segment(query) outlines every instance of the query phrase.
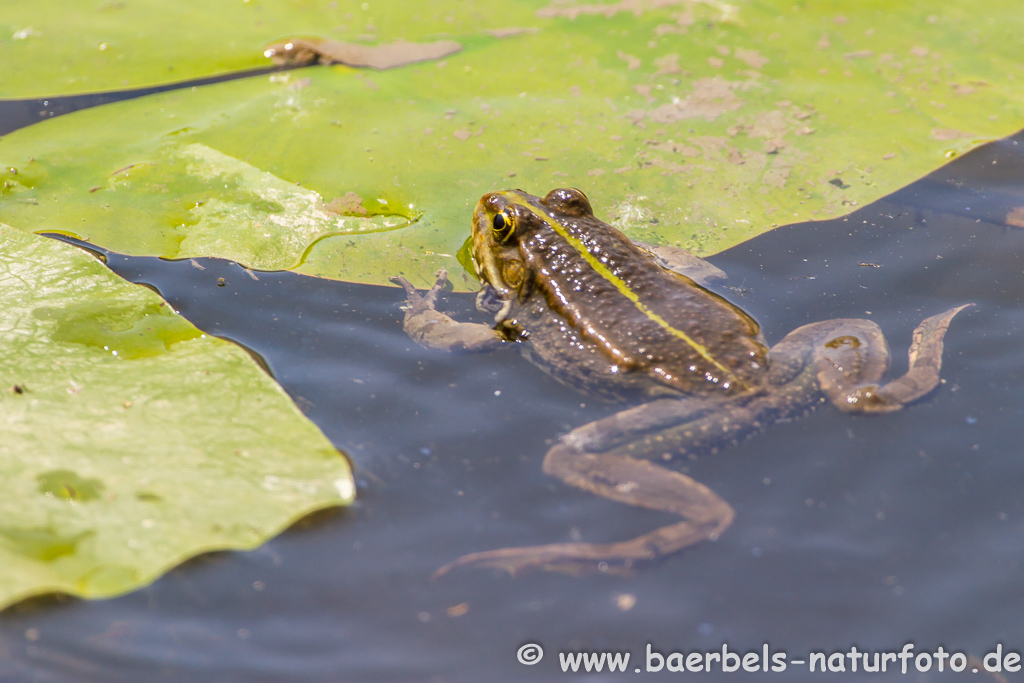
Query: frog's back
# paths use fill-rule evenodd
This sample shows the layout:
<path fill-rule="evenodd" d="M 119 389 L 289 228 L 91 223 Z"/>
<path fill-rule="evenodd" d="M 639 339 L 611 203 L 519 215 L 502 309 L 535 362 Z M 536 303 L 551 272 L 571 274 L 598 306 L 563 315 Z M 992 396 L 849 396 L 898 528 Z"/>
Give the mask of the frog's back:
<path fill-rule="evenodd" d="M 524 194 L 538 219 L 519 231 L 519 245 L 526 270 L 533 275 L 518 317 L 530 334 L 531 355 L 540 364 L 572 384 L 594 385 L 595 375 L 618 376 L 623 385 L 648 385 L 684 393 L 709 392 L 742 393 L 758 387 L 767 365 L 767 351 L 756 322 L 742 310 L 684 276 L 663 269 L 619 231 L 595 218 L 586 203 L 546 201 Z"/>

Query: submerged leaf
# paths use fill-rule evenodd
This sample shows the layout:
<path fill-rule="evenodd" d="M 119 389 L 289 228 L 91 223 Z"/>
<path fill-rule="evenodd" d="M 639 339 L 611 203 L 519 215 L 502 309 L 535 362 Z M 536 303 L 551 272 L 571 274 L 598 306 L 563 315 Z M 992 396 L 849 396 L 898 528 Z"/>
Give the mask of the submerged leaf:
<path fill-rule="evenodd" d="M 312 509 L 348 503 L 355 492 L 347 462 L 242 348 L 199 332 L 149 289 L 125 282 L 85 252 L 54 240 L 22 233 L 0 223 L 0 387 L 0 433 L 0 608 L 29 595 L 58 591 L 85 597 L 105 597 L 135 589 L 186 558 L 209 550 L 252 548 Z"/>

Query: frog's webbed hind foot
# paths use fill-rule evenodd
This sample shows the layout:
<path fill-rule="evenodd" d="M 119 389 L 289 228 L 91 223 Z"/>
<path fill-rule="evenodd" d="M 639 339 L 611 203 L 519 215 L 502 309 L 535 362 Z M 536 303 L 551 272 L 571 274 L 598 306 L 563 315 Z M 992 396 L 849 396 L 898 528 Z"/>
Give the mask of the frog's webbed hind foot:
<path fill-rule="evenodd" d="M 846 337 L 837 338 L 827 343 L 825 354 L 828 361 L 822 364 L 818 374 L 820 385 L 836 406 L 845 411 L 876 413 L 896 411 L 908 403 L 924 396 L 934 389 L 940 381 L 940 375 L 944 336 L 954 315 L 974 304 L 966 304 L 946 311 L 923 320 L 914 331 L 909 351 L 909 369 L 903 376 L 880 386 L 872 385 L 844 387 L 842 368 L 851 364 L 850 354 L 855 350 L 845 348 L 848 344 L 841 343 Z"/>
<path fill-rule="evenodd" d="M 636 563 L 665 556 L 702 541 L 716 539 L 732 522 L 735 513 L 729 505 L 706 486 L 685 475 L 650 462 L 619 454 L 581 452 L 561 442 L 549 451 L 544 462 L 544 472 L 577 487 L 622 503 L 675 513 L 684 517 L 684 521 L 663 527 L 629 540 L 610 543 L 565 543 L 500 549 L 466 555 L 442 567 L 434 573 L 435 578 L 458 567 L 487 567 L 501 569 L 515 575 L 528 569 L 542 569 L 579 575 L 594 571 L 613 572 L 627 571 Z"/>
<path fill-rule="evenodd" d="M 502 340 L 494 330 L 484 325 L 459 322 L 445 314 L 436 310 L 437 296 L 447 282 L 445 269 L 441 269 L 434 284 L 427 292 L 420 294 L 410 282 L 401 276 L 392 277 L 391 281 L 402 286 L 406 290 L 407 302 L 403 324 L 405 333 L 422 347 L 450 351 L 461 351 L 476 352 L 490 350 L 500 345 Z"/>

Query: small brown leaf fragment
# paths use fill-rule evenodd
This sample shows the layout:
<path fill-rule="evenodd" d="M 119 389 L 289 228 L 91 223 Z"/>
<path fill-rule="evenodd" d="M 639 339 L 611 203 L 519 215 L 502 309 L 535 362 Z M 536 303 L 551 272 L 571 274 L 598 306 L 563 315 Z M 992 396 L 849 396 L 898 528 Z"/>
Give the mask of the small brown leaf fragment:
<path fill-rule="evenodd" d="M 463 141 L 468 139 L 472 136 L 471 132 L 465 129 L 456 129 L 452 134 L 455 138 Z"/>
<path fill-rule="evenodd" d="M 1005 223 L 1009 226 L 1021 228 L 1024 228 L 1024 206 L 1014 208 L 1006 215 Z"/>
<path fill-rule="evenodd" d="M 318 38 L 294 38 L 271 44 L 265 48 L 264 55 L 276 63 L 291 66 L 315 63 L 328 64 L 337 63 L 357 67 L 367 67 L 377 69 L 388 69 L 419 62 L 437 60 L 458 52 L 462 49 L 461 44 L 450 40 L 421 43 L 401 41 L 373 46 L 335 41 Z"/>
<path fill-rule="evenodd" d="M 872 57 L 875 53 L 871 50 L 858 50 L 860 51 L 855 51 L 844 54 L 844 58 L 852 60 L 853 59 L 859 59 Z"/>

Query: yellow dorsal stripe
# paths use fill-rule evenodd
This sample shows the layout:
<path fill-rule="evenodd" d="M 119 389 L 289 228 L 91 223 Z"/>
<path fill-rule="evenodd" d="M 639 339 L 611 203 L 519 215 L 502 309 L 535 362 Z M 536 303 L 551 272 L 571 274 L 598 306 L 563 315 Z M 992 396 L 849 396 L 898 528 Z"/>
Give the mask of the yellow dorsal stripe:
<path fill-rule="evenodd" d="M 621 294 L 633 303 L 640 312 L 674 336 L 682 340 L 690 346 L 702 357 L 710 363 L 736 384 L 743 384 L 735 376 L 712 356 L 707 349 L 682 331 L 672 326 L 662 317 L 647 307 L 622 279 L 617 276 L 603 263 L 586 249 L 585 245 L 577 238 L 573 236 L 561 225 L 545 213 L 515 195 L 506 195 L 510 201 L 525 208 L 548 223 L 556 233 L 572 246 L 587 263 L 606 280 L 612 283 Z"/>

